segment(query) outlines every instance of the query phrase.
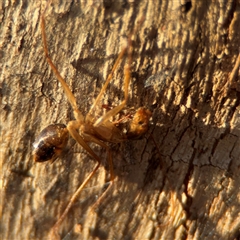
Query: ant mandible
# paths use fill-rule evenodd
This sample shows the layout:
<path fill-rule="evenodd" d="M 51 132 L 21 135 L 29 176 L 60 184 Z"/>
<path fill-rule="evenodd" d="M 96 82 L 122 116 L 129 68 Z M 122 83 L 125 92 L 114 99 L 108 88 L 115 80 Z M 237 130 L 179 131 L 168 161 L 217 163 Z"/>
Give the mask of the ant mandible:
<path fill-rule="evenodd" d="M 100 165 L 101 161 L 100 157 L 96 154 L 88 144 L 90 142 L 94 143 L 106 149 L 108 162 L 110 169 L 110 183 L 108 187 L 98 200 L 98 203 L 106 193 L 113 183 L 114 177 L 111 151 L 109 147 L 105 142 L 118 143 L 128 140 L 141 138 L 147 131 L 152 113 L 144 107 L 138 108 L 133 116 L 128 122 L 128 127 L 125 133 L 118 125 L 109 119 L 120 113 L 125 108 L 128 98 L 128 88 L 130 80 L 132 56 L 132 35 L 136 33 L 137 28 L 142 24 L 144 18 L 138 23 L 138 27 L 129 35 L 127 46 L 123 48 L 118 57 L 100 92 L 95 100 L 85 118 L 78 108 L 76 99 L 69 87 L 50 58 L 47 43 L 45 28 L 45 24 L 44 11 L 41 15 L 41 28 L 44 52 L 47 61 L 52 70 L 61 84 L 64 91 L 73 110 L 75 120 L 69 122 L 66 127 L 64 124 L 53 124 L 48 126 L 42 130 L 39 136 L 34 143 L 34 151 L 33 153 L 35 162 L 42 162 L 50 160 L 54 160 L 60 155 L 67 144 L 69 135 L 79 143 L 97 163 L 93 170 L 79 187 L 73 195 L 64 211 L 53 227 L 51 234 L 56 239 L 60 239 L 58 233 L 58 229 L 61 224 L 82 190 L 86 185 L 98 169 Z M 129 59 L 124 69 L 124 100 L 118 105 L 106 112 L 106 114 L 100 117 L 94 116 L 95 110 L 98 105 L 112 78 L 114 72 L 126 52 Z"/>

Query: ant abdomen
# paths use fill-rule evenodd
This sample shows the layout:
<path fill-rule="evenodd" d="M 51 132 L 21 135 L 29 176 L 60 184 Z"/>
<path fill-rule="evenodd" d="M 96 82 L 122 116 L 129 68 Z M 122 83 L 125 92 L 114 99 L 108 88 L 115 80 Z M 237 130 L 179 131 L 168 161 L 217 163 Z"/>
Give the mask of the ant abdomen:
<path fill-rule="evenodd" d="M 50 160 L 54 160 L 60 155 L 67 144 L 68 138 L 69 138 L 69 134 L 67 128 L 64 124 L 51 124 L 42 130 L 35 142 L 33 143 L 34 149 L 33 153 L 34 157 L 34 161 L 38 162 L 42 162 Z"/>

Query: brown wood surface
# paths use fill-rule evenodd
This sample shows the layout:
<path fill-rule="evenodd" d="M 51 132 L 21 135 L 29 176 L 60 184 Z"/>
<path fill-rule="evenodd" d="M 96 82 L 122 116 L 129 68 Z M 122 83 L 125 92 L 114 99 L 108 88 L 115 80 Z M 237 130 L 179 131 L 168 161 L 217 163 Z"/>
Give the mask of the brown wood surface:
<path fill-rule="evenodd" d="M 46 28 L 49 48 L 54 62 L 77 98 L 80 109 L 85 115 L 93 102 L 132 29 L 143 15 L 145 20 L 134 38 L 134 49 L 130 89 L 129 107 L 147 106 L 153 113 L 152 123 L 145 139 L 111 145 L 114 161 L 115 181 L 113 187 L 95 211 L 91 211 L 91 207 L 100 195 L 109 179 L 104 149 L 91 145 L 103 161 L 103 165 L 82 193 L 63 223 L 59 232 L 62 239 L 227 239 L 240 239 L 240 81 L 239 77 L 240 21 L 240 5 L 238 0 L 226 1 L 192 1 L 191 6 L 183 1 L 53 1 L 46 11 Z M 1 240 L 48 239 L 48 233 L 64 209 L 74 191 L 93 168 L 95 163 L 83 149 L 71 140 L 65 154 L 53 163 L 35 163 L 32 159 L 32 144 L 42 128 L 51 123 L 66 123 L 73 119 L 72 110 L 58 82 L 48 66 L 43 53 L 40 24 L 40 14 L 47 2 L 23 1 L 2 1 L 0 9 L 0 76 L 1 120 L 0 124 L 1 192 Z M 123 70 L 125 57 L 104 97 L 103 104 L 117 105 L 123 97 Z"/>

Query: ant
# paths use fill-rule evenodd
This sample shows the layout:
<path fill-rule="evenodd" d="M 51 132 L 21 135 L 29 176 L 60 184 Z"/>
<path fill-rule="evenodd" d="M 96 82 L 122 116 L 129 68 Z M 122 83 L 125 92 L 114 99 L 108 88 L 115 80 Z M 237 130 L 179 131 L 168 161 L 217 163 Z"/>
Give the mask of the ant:
<path fill-rule="evenodd" d="M 33 157 L 35 162 L 53 161 L 59 156 L 60 156 L 68 141 L 69 135 L 79 143 L 97 163 L 93 170 L 78 188 L 71 198 L 67 206 L 53 227 L 51 233 L 51 238 L 59 239 L 58 230 L 63 221 L 82 190 L 93 176 L 98 169 L 101 163 L 101 159 L 92 149 L 88 144 L 90 142 L 94 143 L 106 149 L 108 162 L 110 170 L 110 183 L 108 187 L 96 202 L 99 203 L 113 183 L 114 177 L 111 151 L 106 142 L 115 143 L 120 143 L 128 140 L 141 138 L 147 131 L 152 113 L 147 108 L 141 107 L 137 109 L 132 117 L 127 117 L 127 128 L 124 132 L 119 123 L 112 122 L 110 119 L 120 113 L 126 106 L 128 98 L 128 88 L 130 80 L 132 57 L 132 36 L 143 21 L 143 19 L 138 23 L 138 27 L 129 35 L 127 46 L 123 48 L 118 57 L 100 92 L 95 100 L 85 118 L 78 108 L 76 98 L 52 61 L 48 51 L 47 40 L 45 29 L 45 24 L 44 11 L 41 15 L 41 29 L 44 53 L 48 64 L 54 73 L 61 85 L 67 98 L 70 103 L 73 110 L 75 120 L 70 121 L 66 126 L 63 124 L 52 124 L 43 129 L 33 145 L 34 146 Z M 126 52 L 129 59 L 124 69 L 124 100 L 118 105 L 108 110 L 105 115 L 99 117 L 94 114 L 97 106 L 100 102 L 103 95 L 112 78 L 114 72 Z"/>

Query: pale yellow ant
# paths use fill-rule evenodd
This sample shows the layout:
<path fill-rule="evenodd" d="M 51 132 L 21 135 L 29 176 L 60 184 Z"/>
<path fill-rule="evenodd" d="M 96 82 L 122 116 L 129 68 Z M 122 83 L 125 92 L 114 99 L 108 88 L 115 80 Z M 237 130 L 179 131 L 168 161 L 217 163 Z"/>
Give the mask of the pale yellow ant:
<path fill-rule="evenodd" d="M 69 122 L 66 127 L 64 124 L 53 124 L 43 129 L 34 144 L 34 151 L 33 153 L 35 162 L 42 162 L 50 160 L 54 160 L 61 154 L 67 143 L 69 135 L 79 143 L 97 163 L 95 167 L 73 195 L 64 211 L 55 224 L 52 229 L 51 238 L 59 239 L 58 229 L 61 224 L 80 193 L 95 173 L 99 167 L 101 162 L 100 158 L 92 149 L 88 144 L 90 142 L 94 143 L 106 149 L 108 161 L 110 169 L 110 183 L 108 187 L 99 199 L 98 202 L 112 185 L 114 178 L 111 150 L 105 142 L 118 143 L 128 140 L 141 138 L 147 131 L 152 113 L 147 109 L 143 107 L 137 109 L 132 117 L 127 121 L 128 126 L 126 131 L 119 127 L 119 120 L 118 123 L 110 121 L 112 117 L 120 113 L 126 106 L 128 98 L 128 88 L 130 80 L 132 56 L 132 36 L 136 31 L 137 27 L 128 38 L 128 45 L 122 49 L 109 75 L 100 92 L 95 100 L 85 118 L 78 108 L 75 97 L 49 56 L 46 37 L 44 13 L 41 14 L 41 28 L 44 52 L 48 63 L 61 85 L 73 109 L 75 120 Z M 100 117 L 94 115 L 96 109 L 108 85 L 112 78 L 113 74 L 122 58 L 127 51 L 128 61 L 124 69 L 124 99 L 119 105 L 112 108 L 104 115 Z M 139 26 L 143 20 L 143 18 L 138 25 Z"/>

